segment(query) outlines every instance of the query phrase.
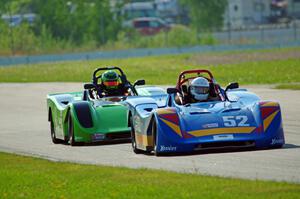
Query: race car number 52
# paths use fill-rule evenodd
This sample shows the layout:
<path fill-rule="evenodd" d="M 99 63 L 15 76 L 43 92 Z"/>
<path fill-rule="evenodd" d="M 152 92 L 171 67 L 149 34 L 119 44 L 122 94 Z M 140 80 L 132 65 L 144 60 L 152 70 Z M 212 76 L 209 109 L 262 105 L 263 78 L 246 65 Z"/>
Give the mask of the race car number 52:
<path fill-rule="evenodd" d="M 222 119 L 223 117 L 224 126 L 228 127 L 243 126 L 241 127 L 246 126 L 251 126 L 246 122 L 248 121 L 248 117 L 246 116 L 242 116 L 238 115 L 240 116 L 223 116 Z"/>

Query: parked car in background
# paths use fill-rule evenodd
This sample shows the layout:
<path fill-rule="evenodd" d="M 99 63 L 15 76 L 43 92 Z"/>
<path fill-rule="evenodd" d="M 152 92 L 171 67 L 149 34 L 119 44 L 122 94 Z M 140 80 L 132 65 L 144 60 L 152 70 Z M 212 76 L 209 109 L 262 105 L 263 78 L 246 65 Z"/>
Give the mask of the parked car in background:
<path fill-rule="evenodd" d="M 158 17 L 158 14 L 156 10 L 156 6 L 155 6 L 154 2 L 135 2 L 131 3 L 126 3 L 122 9 L 121 14 L 124 18 L 124 20 L 122 24 L 123 27 L 132 27 L 132 23 L 134 19 L 144 17 Z"/>
<path fill-rule="evenodd" d="M 169 25 L 161 19 L 160 18 L 152 17 L 145 17 L 141 18 L 137 18 L 133 20 L 133 28 L 137 30 L 140 34 L 145 35 L 154 35 L 162 31 L 169 31 L 170 29 L 170 25 Z"/>
<path fill-rule="evenodd" d="M 37 15 L 33 13 L 29 13 L 25 14 L 22 15 L 20 14 L 12 15 L 2 15 L 1 18 L 4 21 L 10 26 L 12 27 L 19 26 L 22 22 L 26 22 L 30 24 L 31 26 L 35 22 Z"/>

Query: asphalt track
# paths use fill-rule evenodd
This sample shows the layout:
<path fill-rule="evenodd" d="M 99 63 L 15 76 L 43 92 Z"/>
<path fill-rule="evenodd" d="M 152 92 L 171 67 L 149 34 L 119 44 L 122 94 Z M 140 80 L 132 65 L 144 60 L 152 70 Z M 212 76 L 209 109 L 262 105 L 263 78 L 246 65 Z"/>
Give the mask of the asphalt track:
<path fill-rule="evenodd" d="M 250 179 L 258 179 L 284 181 L 300 183 L 300 113 L 299 109 L 300 105 L 300 91 L 282 90 L 271 89 L 267 86 L 254 86 L 248 87 L 250 91 L 257 93 L 264 99 L 272 99 L 280 102 L 283 114 L 284 127 L 286 139 L 286 144 L 283 149 L 270 150 L 248 151 L 213 153 L 160 157 L 156 157 L 152 155 L 137 155 L 132 152 L 130 143 L 102 145 L 94 145 L 75 147 L 61 144 L 55 145 L 50 141 L 49 123 L 47 122 L 46 95 L 51 93 L 82 90 L 82 84 L 78 83 L 46 83 L 8 84 L 4 83 L 0 85 L 0 151 L 29 155 L 48 159 L 56 161 L 62 161 L 75 162 L 87 164 L 96 164 L 116 166 L 122 166 L 134 168 L 151 168 L 190 173 L 199 173 L 207 175 L 212 175 Z"/>

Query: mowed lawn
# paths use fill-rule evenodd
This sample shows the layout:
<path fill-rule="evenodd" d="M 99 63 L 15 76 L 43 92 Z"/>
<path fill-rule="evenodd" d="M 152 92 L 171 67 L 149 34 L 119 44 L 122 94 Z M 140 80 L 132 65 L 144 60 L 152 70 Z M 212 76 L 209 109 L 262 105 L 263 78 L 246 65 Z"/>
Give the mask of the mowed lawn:
<path fill-rule="evenodd" d="M 300 192 L 300 185 L 280 182 L 273 182 L 254 180 L 245 180 L 205 176 L 200 175 L 184 174 L 154 170 L 144 169 L 134 169 L 87 165 L 53 162 L 36 158 L 0 153 L 0 198 L 4 199 L 9 198 L 110 198 L 190 198 L 248 198 L 282 198 L 286 199 L 291 198 L 299 198 Z"/>
<path fill-rule="evenodd" d="M 136 58 L 101 60 L 64 62 L 49 63 L 8 67 L 0 67 L 0 82 L 87 82 L 91 81 L 91 76 L 94 69 L 98 67 L 111 66 L 118 66 L 122 68 L 127 75 L 128 79 L 132 82 L 138 79 L 145 79 L 147 84 L 166 85 L 173 85 L 177 82 L 178 75 L 181 71 L 189 69 L 208 69 L 212 71 L 217 81 L 222 85 L 235 81 L 241 84 L 287 84 L 300 82 L 300 57 L 295 56 L 284 58 L 277 60 L 278 51 L 273 50 L 276 52 L 270 60 L 270 53 L 266 54 L 269 60 L 263 60 L 265 51 L 262 51 L 258 61 L 254 60 L 248 58 L 245 52 L 242 53 L 236 52 L 232 54 L 220 53 L 170 55 Z M 216 62 L 212 59 L 220 57 L 229 57 L 233 63 L 229 63 L 225 61 L 220 60 Z M 256 52 L 248 51 L 249 56 L 255 54 L 259 56 L 260 52 Z M 290 53 L 298 49 L 290 49 Z M 207 56 L 210 60 L 205 60 Z M 202 65 L 202 59 L 205 64 Z"/>

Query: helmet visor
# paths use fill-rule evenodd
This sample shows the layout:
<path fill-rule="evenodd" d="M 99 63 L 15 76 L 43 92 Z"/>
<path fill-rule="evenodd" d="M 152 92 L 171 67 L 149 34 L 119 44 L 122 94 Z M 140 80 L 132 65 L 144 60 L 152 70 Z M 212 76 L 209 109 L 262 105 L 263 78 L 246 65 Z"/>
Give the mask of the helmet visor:
<path fill-rule="evenodd" d="M 194 86 L 193 85 L 191 89 L 195 92 L 193 93 L 200 94 L 208 94 L 209 90 L 209 88 L 207 87 Z"/>
<path fill-rule="evenodd" d="M 119 82 L 117 81 L 107 81 L 103 82 L 104 85 L 108 87 L 115 87 L 119 85 Z"/>

